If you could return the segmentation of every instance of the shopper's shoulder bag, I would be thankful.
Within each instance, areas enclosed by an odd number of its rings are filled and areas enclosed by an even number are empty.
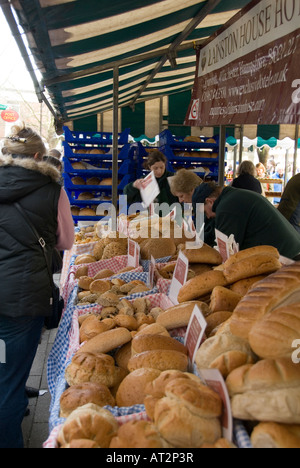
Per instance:
[[[54,329],[58,327],[62,314],[64,307],[64,301],[60,294],[60,289],[56,285],[53,280],[52,268],[49,264],[47,256],[46,247],[46,243],[42,236],[40,236],[26,213],[18,202],[15,202],[14,205],[30,227],[35,236],[37,241],[41,247],[43,252],[47,268],[49,274],[50,282],[52,289],[52,296],[50,304],[52,307],[52,315],[48,317],[45,317],[45,328],[48,330]]]

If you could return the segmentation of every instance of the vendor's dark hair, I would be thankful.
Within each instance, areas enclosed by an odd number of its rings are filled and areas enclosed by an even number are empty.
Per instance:
[[[167,159],[165,155],[160,151],[158,150],[156,150],[149,153],[147,160],[144,164],[144,168],[148,170],[155,164],[158,162],[163,162],[166,166],[167,162]]]

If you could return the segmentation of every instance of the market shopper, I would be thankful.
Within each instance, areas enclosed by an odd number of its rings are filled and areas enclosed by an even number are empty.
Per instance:
[[[236,178],[232,182],[231,186],[237,188],[249,190],[262,194],[262,188],[261,183],[257,180],[256,175],[257,174],[256,169],[254,165],[251,161],[243,161],[240,165],[238,169],[238,173]]]
[[[0,319],[0,342],[5,351],[5,359],[0,359],[0,448],[23,448],[23,442],[21,425],[28,403],[25,387],[40,339],[45,317],[51,314],[50,299],[52,295],[52,289],[43,251],[27,222],[15,206],[16,201],[46,242],[49,261],[51,265],[53,251],[55,247],[60,250],[71,249],[74,239],[74,227],[68,199],[63,188],[59,183],[60,173],[54,166],[42,161],[46,149],[39,135],[24,125],[12,127],[11,136],[5,139],[0,160],[0,272],[1,294]]]
[[[291,224],[296,230],[300,235],[300,173],[292,177],[287,184],[284,191],[282,195],[281,201],[278,206],[278,210]]]
[[[213,183],[204,183],[198,188],[197,203],[204,203],[205,213],[208,219],[214,219],[215,223],[215,228],[227,236],[233,235],[241,250],[260,245],[270,245],[276,247],[281,255],[291,259],[298,259],[300,252],[300,236],[291,225],[277,209],[269,203],[267,199],[252,191],[230,187],[221,187]]]
[[[153,171],[160,190],[160,192],[155,202],[161,205],[165,203],[171,207],[174,203],[178,203],[178,198],[173,195],[171,191],[168,179],[175,174],[167,170],[167,159],[165,155],[161,152],[157,150],[150,153],[144,165],[145,169]],[[127,203],[130,207],[130,205],[136,203],[142,203],[142,199],[141,197],[140,190],[142,187],[142,183],[143,179],[139,179],[127,185],[124,189],[124,193],[127,197]],[[164,213],[164,215],[168,213]]]
[[[199,226],[196,218],[198,198],[198,193],[201,189],[203,181],[195,172],[185,169],[180,169],[176,174],[171,180],[171,190],[174,195],[178,197],[180,203],[185,204],[192,204],[193,210],[193,216],[196,227],[196,229],[198,232],[202,231],[203,226]],[[214,219],[208,219],[204,214],[204,242],[210,245],[214,245],[215,235],[215,226]]]

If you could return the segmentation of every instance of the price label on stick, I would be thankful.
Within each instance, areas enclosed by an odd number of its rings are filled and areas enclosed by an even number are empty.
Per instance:
[[[232,441],[233,431],[233,421],[230,400],[227,388],[223,378],[219,370],[215,369],[203,369],[199,370],[200,378],[213,390],[218,393],[223,403],[223,411],[221,420],[222,422],[223,437],[231,441]]]
[[[149,207],[159,194],[160,190],[153,171],[152,171],[149,175],[142,180],[142,187],[140,190],[142,200],[145,206],[145,207]]]
[[[139,244],[130,239],[128,239],[128,266],[131,266],[135,268],[139,267],[140,255],[140,248]]]
[[[181,288],[186,283],[189,265],[189,262],[186,256],[180,251],[178,258],[175,268],[169,292],[169,297],[171,301],[172,301],[174,305],[178,305],[178,295]]]
[[[188,350],[188,355],[190,362],[190,367],[192,367],[195,360],[196,354],[205,336],[204,336],[207,325],[207,323],[199,307],[196,305],[191,316],[187,329],[185,337],[184,343]]]
[[[149,289],[153,289],[154,285],[154,277],[155,269],[156,265],[154,257],[151,254],[151,260],[149,264],[149,271],[148,286],[151,288]]]

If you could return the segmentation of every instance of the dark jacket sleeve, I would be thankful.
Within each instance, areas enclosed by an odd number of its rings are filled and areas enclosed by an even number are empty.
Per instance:
[[[130,205],[134,203],[141,203],[142,201],[140,193],[140,191],[133,186],[134,182],[133,182],[124,187],[123,194],[127,196],[127,204]]]

